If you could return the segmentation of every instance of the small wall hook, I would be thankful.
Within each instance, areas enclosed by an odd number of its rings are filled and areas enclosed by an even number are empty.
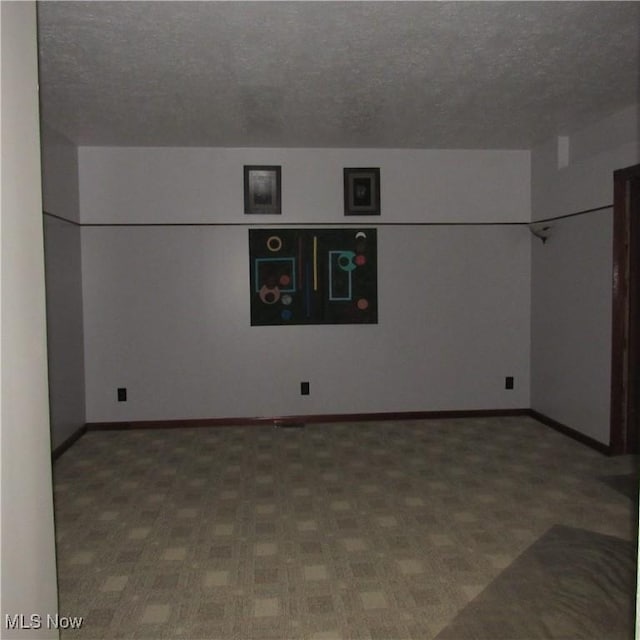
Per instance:
[[[533,235],[542,240],[543,244],[546,243],[547,239],[550,237],[550,233],[552,228],[550,225],[543,226],[539,226],[532,223],[529,225],[529,229]]]

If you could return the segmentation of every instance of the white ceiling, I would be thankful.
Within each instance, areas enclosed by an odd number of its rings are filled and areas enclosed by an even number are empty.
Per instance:
[[[639,100],[640,2],[86,2],[38,2],[41,112],[44,121],[80,145],[461,148],[529,148],[535,142],[572,131]]]

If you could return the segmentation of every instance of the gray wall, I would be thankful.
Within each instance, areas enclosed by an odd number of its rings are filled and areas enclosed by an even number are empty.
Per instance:
[[[79,224],[78,162],[76,147],[57,132],[44,125],[42,132],[42,161],[44,226],[49,381],[52,447],[58,446],[85,424],[84,349],[82,299],[81,254],[81,230]]]
[[[529,152],[404,151],[386,150],[144,149],[80,148],[80,198],[82,222],[205,222],[220,226],[86,227],[81,231],[87,404],[87,421],[96,421],[435,410],[520,408],[529,406],[530,238],[526,226],[422,226],[413,222],[508,222],[529,220]],[[250,327],[249,320],[248,226],[267,223],[392,223],[379,228],[379,324],[364,326]],[[283,216],[244,216],[242,206],[242,163],[275,163],[283,166]],[[345,219],[342,210],[342,170],[344,166],[381,166],[383,213],[379,219]],[[116,387],[129,388],[128,403],[116,402]],[[311,381],[311,395],[299,396],[299,381]],[[511,375],[517,380],[514,391],[504,390],[504,377]]]
[[[609,444],[612,288],[612,212],[610,208],[552,222],[550,239],[544,244],[534,237],[532,256],[532,294],[531,403],[532,408],[602,443]],[[638,163],[638,110],[634,107],[623,110],[590,127],[571,133],[569,166],[558,169],[556,140],[549,140],[532,151],[532,218],[538,220],[611,205],[613,201],[613,170]]]
[[[37,80],[36,13],[34,2],[1,2],[0,6],[2,71],[1,76],[2,102],[2,219],[1,223],[2,289],[2,341],[1,350],[2,392],[0,429],[1,479],[1,632],[1,638],[58,638],[58,632],[43,625],[41,630],[22,631],[5,629],[5,615],[27,614],[54,615],[57,611],[57,597],[46,364],[45,294],[44,272]]]
[[[80,148],[79,153],[80,220],[85,224],[190,223],[195,227],[83,227],[82,257],[87,413],[88,421],[443,409],[531,407],[602,442],[608,441],[611,292],[611,210],[604,210],[554,222],[547,245],[528,237],[525,227],[491,226],[445,226],[449,223],[528,222],[612,204],[612,170],[638,162],[637,107],[629,107],[582,131],[569,132],[569,166],[558,169],[556,139],[541,144],[531,152],[501,151],[310,149],[200,149]],[[380,226],[380,323],[375,327],[249,327],[247,226],[266,224],[343,224],[342,209],[341,169],[345,166],[381,166],[383,216],[360,221]],[[279,216],[244,216],[242,206],[242,164],[281,164],[283,168],[283,214]],[[123,385],[130,389],[128,403],[116,403],[115,389]],[[516,376],[516,390],[506,393],[502,383],[505,375]],[[299,381],[311,381],[311,396],[299,397]]]
[[[80,187],[80,212],[83,223],[179,222],[248,224],[279,223],[341,223],[354,221],[343,216],[343,167],[377,166],[381,168],[382,217],[370,219],[374,222],[528,222],[530,214],[529,151],[394,150],[390,149],[144,148],[80,147],[79,152]],[[282,215],[257,217],[243,215],[243,164],[282,164]]]

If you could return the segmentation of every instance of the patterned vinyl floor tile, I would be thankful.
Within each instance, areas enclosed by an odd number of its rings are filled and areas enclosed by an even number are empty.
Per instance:
[[[629,619],[630,575],[634,573],[637,506],[629,497],[629,476],[637,472],[636,457],[608,458],[527,418],[511,418],[320,424],[287,430],[264,427],[89,432],[53,465],[60,614],[84,617],[82,629],[62,631],[61,640],[122,638],[342,640],[449,639],[603,638],[595,634],[610,625],[614,639],[633,637]]]

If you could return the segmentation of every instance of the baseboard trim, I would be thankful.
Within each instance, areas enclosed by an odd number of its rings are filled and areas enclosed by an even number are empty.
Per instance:
[[[384,421],[394,420],[448,419],[494,417],[509,417],[528,416],[549,427],[605,455],[612,455],[610,446],[602,443],[535,410],[528,408],[515,409],[426,411],[337,414],[294,415],[270,417],[246,417],[170,420],[155,420],[104,422],[88,422],[53,451],[52,457],[54,461],[88,431],[115,430],[174,429],[194,427],[265,426],[290,426],[311,423]]]
[[[612,455],[611,447],[592,438],[533,409],[529,409],[528,413],[531,417],[545,425],[603,454],[608,455]]]
[[[86,424],[79,428],[66,439],[59,445],[52,450],[52,461],[56,460],[64,453],[78,440],[87,432],[88,428]]]
[[[276,426],[305,423],[382,421],[391,420],[449,419],[511,416],[518,416],[529,415],[529,409],[497,409],[491,410],[422,411],[339,414],[321,414],[266,417],[245,417],[223,418],[171,420],[128,421],[118,422],[91,422],[86,424],[87,430],[166,429],[175,428],[198,427],[250,426]]]

